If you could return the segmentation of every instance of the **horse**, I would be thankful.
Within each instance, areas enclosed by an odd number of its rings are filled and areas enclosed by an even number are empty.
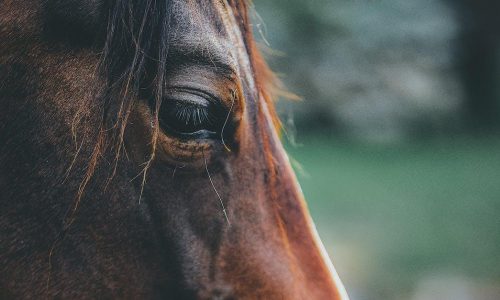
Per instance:
[[[266,64],[253,37],[250,15],[251,2],[238,0],[1,0],[0,9],[0,299],[56,298],[61,299],[113,298],[131,299],[349,299],[321,243],[308,212],[303,196],[280,140],[280,124],[272,102],[280,90],[280,84]]]

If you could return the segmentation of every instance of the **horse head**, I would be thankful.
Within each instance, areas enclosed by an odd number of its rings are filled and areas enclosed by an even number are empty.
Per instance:
[[[298,184],[279,138],[279,123],[273,103],[277,82],[262,58],[253,39],[247,0],[28,0],[24,1],[4,0],[0,2],[0,191],[0,272],[0,295],[15,298],[45,297],[76,298],[185,298],[348,299],[315,231]]]

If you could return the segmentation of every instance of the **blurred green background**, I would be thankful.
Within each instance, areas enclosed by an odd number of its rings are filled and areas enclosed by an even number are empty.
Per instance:
[[[291,91],[302,97],[302,102],[280,101],[277,106],[286,130],[285,143],[322,239],[350,295],[352,300],[389,299],[500,300],[500,17],[500,3],[490,0],[408,0],[254,0],[256,12],[253,17],[254,29],[271,65]]]

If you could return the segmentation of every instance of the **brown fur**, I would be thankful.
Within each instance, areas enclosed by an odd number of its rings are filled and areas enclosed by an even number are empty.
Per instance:
[[[246,1],[230,0],[151,1],[107,0],[40,0],[18,1],[5,0],[0,3],[0,270],[0,298],[59,298],[234,299],[345,299],[342,285],[322,253],[303,198],[278,137],[279,125],[273,103],[279,84],[261,56],[252,35]],[[160,122],[160,108],[172,85],[196,84],[216,95],[228,111],[227,123],[218,139],[180,139],[164,130]],[[221,203],[226,210],[230,225],[226,221]]]

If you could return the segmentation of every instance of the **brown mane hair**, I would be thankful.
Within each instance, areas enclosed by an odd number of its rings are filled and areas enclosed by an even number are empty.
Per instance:
[[[153,86],[153,95],[149,95],[154,102],[149,104],[154,107],[152,124],[154,128],[151,143],[151,151],[142,168],[142,187],[146,182],[147,171],[155,156],[159,128],[158,116],[163,94],[169,46],[170,14],[174,12],[170,1],[141,0],[137,1],[126,0],[117,0],[110,8],[107,30],[102,48],[100,63],[96,71],[96,77],[104,78],[105,82],[94,89],[95,96],[88,99],[93,103],[82,103],[81,108],[75,117],[73,127],[75,142],[79,133],[79,127],[97,113],[100,117],[100,124],[94,135],[85,133],[80,137],[80,147],[85,143],[93,143],[93,151],[88,163],[86,172],[78,190],[73,206],[69,211],[65,227],[72,224],[77,209],[87,186],[106,151],[114,152],[114,159],[108,180],[108,184],[115,174],[118,162],[124,151],[124,136],[128,120],[136,100],[141,94],[141,87],[145,85]],[[278,95],[286,95],[281,87],[281,83],[268,66],[259,50],[250,25],[249,10],[252,9],[250,1],[244,0],[227,0],[240,29],[249,56],[254,78],[259,95],[259,101],[265,101],[270,112],[275,129],[279,132],[281,128],[281,123],[274,108],[274,101]],[[147,76],[146,70],[154,70],[154,76]],[[103,102],[102,106],[94,105]]]
[[[259,50],[253,34],[249,17],[250,6],[251,2],[249,1],[228,0],[231,7],[239,24],[250,59],[254,75],[254,79],[256,83],[261,99],[267,103],[276,129],[280,131],[281,127],[281,123],[275,110],[273,102],[276,100],[279,95],[287,95],[282,88],[281,82],[277,77],[273,71],[269,67],[264,58]]]

